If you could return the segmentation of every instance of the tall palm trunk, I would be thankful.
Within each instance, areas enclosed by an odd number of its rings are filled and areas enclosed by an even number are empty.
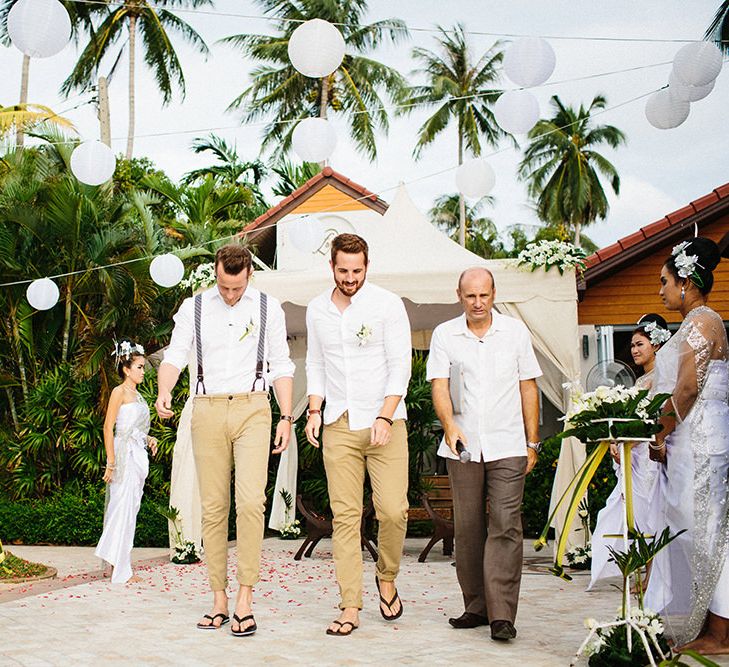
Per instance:
[[[17,307],[14,307],[10,314],[13,337],[16,350],[17,362],[20,375],[21,387],[24,399],[27,399],[28,395],[28,388],[27,373],[24,359],[22,351],[22,346],[19,328],[17,318]]]
[[[21,79],[20,100],[20,105],[27,104],[28,98],[29,75],[30,59],[28,55],[23,56]],[[21,149],[24,145],[24,133],[22,124],[18,126],[16,134],[16,147]]]
[[[126,151],[126,159],[129,160],[132,158],[135,129],[135,63],[136,55],[135,51],[136,35],[136,23],[137,19],[136,15],[132,14],[129,20],[129,114],[128,137]]]
[[[329,79],[329,75],[321,79],[319,117],[326,120],[327,116],[329,89],[330,84]],[[327,160],[318,163],[322,170],[327,164]]]
[[[62,350],[62,354],[61,358],[63,362],[67,361],[70,337],[70,336],[72,301],[72,279],[69,275],[66,285],[64,319]]]
[[[465,201],[463,193],[459,192],[459,217],[460,221],[459,228],[459,244],[465,248],[466,243],[466,220]],[[463,162],[463,137],[459,123],[458,148],[458,165],[460,166]]]
[[[8,386],[5,390],[6,391],[8,403],[9,403],[11,414],[12,419],[16,433],[20,430],[20,428],[15,401],[12,391]]]

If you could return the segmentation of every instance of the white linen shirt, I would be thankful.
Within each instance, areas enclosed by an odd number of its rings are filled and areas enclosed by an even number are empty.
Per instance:
[[[260,327],[260,292],[249,284],[240,300],[233,306],[227,305],[215,285],[202,293],[201,331],[204,383],[207,394],[233,394],[250,392],[254,383]],[[279,301],[269,295],[267,301],[267,315],[264,356],[264,374],[267,386],[280,377],[293,377],[295,367],[290,358],[286,335],[285,315]],[[174,317],[175,324],[170,344],[165,352],[163,361],[177,367],[181,372],[189,363],[191,374],[191,394],[195,393],[197,366],[196,346],[194,326],[194,297],[186,298]],[[256,389],[262,389],[260,381]]]
[[[306,316],[307,330],[307,394],[324,397],[326,401],[323,418],[325,424],[333,423],[347,410],[350,430],[370,428],[379,414],[386,396],[395,395],[405,397],[411,373],[411,337],[409,320],[403,302],[397,295],[367,282],[352,298],[349,306],[341,313],[331,299],[332,289],[327,290],[309,303]],[[393,419],[406,419],[404,397],[396,408]],[[365,329],[369,329],[369,334],[356,335]]]
[[[479,338],[468,328],[465,315],[440,324],[433,332],[427,364],[427,379],[449,378],[450,366],[456,362],[463,365],[464,392],[463,414],[454,415],[454,420],[467,439],[466,446],[474,462],[486,462],[511,457],[526,456],[526,441],[519,385],[520,381],[536,378],[542,374],[534,353],[529,332],[523,322],[492,310],[492,324],[483,338]],[[457,459],[443,438],[438,451],[439,456]]]

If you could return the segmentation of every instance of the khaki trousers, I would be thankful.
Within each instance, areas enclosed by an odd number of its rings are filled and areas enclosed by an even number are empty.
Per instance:
[[[264,526],[265,491],[271,434],[271,412],[267,392],[253,392],[245,394],[225,395],[199,395],[194,398],[192,420],[192,441],[202,506],[202,536],[210,585],[213,591],[225,590],[227,583],[228,521],[230,505],[231,469],[235,465],[235,484],[237,555],[237,580],[240,585],[253,586],[259,579],[260,555]]]
[[[377,575],[381,581],[394,581],[398,574],[407,525],[408,451],[406,426],[403,419],[393,422],[391,440],[386,446],[375,447],[370,444],[370,429],[350,431],[346,412],[335,422],[323,427],[323,456],[333,517],[333,555],[337,580],[341,596],[340,608],[362,608],[362,574],[363,568],[360,537],[365,471],[369,473],[373,494],[373,502],[379,524]]]
[[[495,461],[462,463],[448,458],[447,465],[453,494],[457,577],[463,594],[465,611],[497,620],[515,621],[521,580],[523,553],[523,537],[521,512],[527,457],[511,457]],[[487,526],[486,503],[487,496],[489,507]]]

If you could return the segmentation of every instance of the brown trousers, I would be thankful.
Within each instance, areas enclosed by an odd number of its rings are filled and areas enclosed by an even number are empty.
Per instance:
[[[373,502],[379,524],[377,575],[381,581],[394,581],[398,575],[407,525],[408,451],[406,426],[404,420],[394,420],[391,439],[387,445],[374,447],[370,443],[370,429],[350,431],[346,411],[337,421],[323,427],[323,456],[333,517],[333,555],[337,580],[341,596],[340,608],[362,608],[362,560],[360,530],[363,505],[365,470],[369,472],[373,495]]]
[[[523,496],[527,457],[511,457],[490,462],[468,463],[448,459],[447,464],[454,500],[455,541],[457,578],[463,594],[465,611],[497,620],[515,621],[521,580],[523,553],[523,536],[521,518],[521,505]],[[486,497],[490,509],[486,515]]]
[[[227,586],[228,524],[230,505],[231,471],[235,463],[236,530],[237,542],[237,580],[240,585],[253,586],[259,579],[260,557],[264,526],[265,490],[271,434],[271,412],[267,391],[230,395],[199,395],[194,398],[192,420],[192,443],[202,505],[202,537],[210,585],[213,591],[223,591]]]

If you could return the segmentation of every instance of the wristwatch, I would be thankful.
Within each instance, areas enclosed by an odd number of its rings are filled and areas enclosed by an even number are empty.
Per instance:
[[[540,451],[542,447],[542,441],[538,441],[534,442],[527,442],[527,447],[533,450],[538,454]]]
[[[280,421],[289,421],[287,422],[293,423],[294,419],[292,415],[281,415],[280,417]]]

